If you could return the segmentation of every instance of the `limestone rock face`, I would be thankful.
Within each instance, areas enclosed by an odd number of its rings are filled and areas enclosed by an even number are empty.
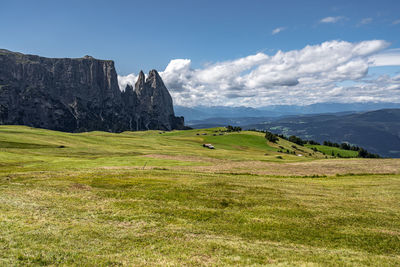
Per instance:
[[[141,128],[150,129],[158,129],[165,128],[169,129],[178,128],[184,122],[180,119],[175,117],[173,109],[172,99],[160,76],[159,75],[156,70],[150,70],[147,80],[144,80],[144,75],[141,71],[138,78],[138,80],[135,85],[135,91],[139,102],[138,111],[140,119],[138,123]]]
[[[134,90],[129,84],[122,93],[119,88],[114,62],[109,60],[99,60],[89,56],[75,59],[65,58],[48,58],[11,52],[6,50],[0,50],[0,124],[16,124],[49,129],[72,132],[77,132],[99,130],[103,131],[118,132],[129,130],[137,130],[158,129],[162,130],[183,129],[184,125],[183,117],[175,117],[171,97],[161,78],[155,70],[151,71],[146,82],[142,72]]]

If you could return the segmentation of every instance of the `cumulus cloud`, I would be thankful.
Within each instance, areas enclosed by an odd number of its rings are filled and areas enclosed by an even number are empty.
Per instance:
[[[286,29],[285,27],[277,27],[279,28],[275,28],[272,32],[272,35],[274,35],[279,33]]]
[[[323,18],[319,21],[322,23],[336,23],[344,19],[344,17],[343,16],[339,16],[333,17],[330,16],[328,17]]]
[[[119,86],[121,91],[125,91],[126,87],[128,84],[134,87],[134,85],[136,81],[138,76],[132,73],[126,76],[118,76],[118,80]]]
[[[390,49],[388,50],[377,54],[370,57],[370,65],[373,66],[400,66],[400,49]]]
[[[392,50],[383,51],[390,45],[384,40],[372,40],[355,43],[343,41],[330,41],[315,45],[309,45],[300,50],[280,51],[273,55],[260,53],[229,61],[218,62],[201,68],[193,68],[191,59],[177,59],[171,60],[165,70],[160,73],[176,104],[187,106],[206,105],[265,106],[275,104],[309,104],[318,102],[337,101],[382,101],[390,98],[389,94],[395,94],[400,99],[399,84],[395,77],[375,82],[365,81],[370,66],[380,66],[389,64],[400,64],[400,61],[390,62],[391,55],[396,53],[400,56],[400,51]],[[119,77],[121,89],[128,84],[134,84],[134,74]],[[354,81],[352,86],[344,86],[340,84],[345,81]]]
[[[391,23],[395,25],[400,24],[400,19],[398,19],[394,21]]]

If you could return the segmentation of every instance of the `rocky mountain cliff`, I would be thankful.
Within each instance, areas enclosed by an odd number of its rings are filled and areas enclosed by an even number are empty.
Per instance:
[[[117,74],[112,60],[99,60],[89,56],[74,59],[68,58],[49,58],[12,52],[5,50],[0,50],[0,124],[14,124],[71,132],[80,132],[97,130],[115,132],[130,130],[139,130],[158,129],[163,130],[184,129],[184,117],[175,117],[171,97],[161,78],[155,69],[150,72],[146,81],[142,71],[134,89],[129,85],[122,93],[118,87]]]

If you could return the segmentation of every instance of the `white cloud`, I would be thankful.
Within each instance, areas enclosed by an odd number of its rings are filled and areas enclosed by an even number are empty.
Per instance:
[[[394,21],[391,23],[395,25],[400,24],[400,19],[398,19]]]
[[[343,16],[339,16],[333,17],[329,16],[331,17],[326,17],[321,19],[320,22],[323,23],[337,23],[339,21],[344,19],[344,17]]]
[[[272,31],[272,35],[274,35],[279,33],[286,29],[286,27],[279,27],[277,28]]]
[[[134,87],[134,85],[136,81],[138,76],[132,73],[126,76],[118,76],[118,80],[119,86],[121,91],[125,91],[125,89],[128,84]]]
[[[372,18],[363,18],[358,25],[361,26],[359,25],[363,25],[371,23],[373,20]]]
[[[387,65],[400,64],[400,61],[389,61],[394,54],[400,55],[400,51],[392,50],[383,51],[389,44],[382,40],[373,40],[356,43],[352,43],[344,41],[330,41],[315,45],[309,45],[299,50],[294,50],[285,52],[279,51],[274,55],[259,53],[234,60],[214,63],[201,68],[193,68],[191,59],[172,59],[165,70],[160,73],[176,104],[187,106],[204,105],[263,106],[275,104],[307,104],[332,101],[344,102],[361,101],[368,99],[372,101],[383,101],[387,99],[400,101],[400,85],[397,78],[388,78],[384,81],[365,82],[369,67]],[[121,89],[127,83],[133,84],[135,82],[125,76],[119,76]],[[355,81],[351,86],[342,86],[344,81]],[[134,74],[129,78],[135,78]]]
[[[388,50],[377,54],[370,57],[370,66],[400,66],[400,49],[390,49]]]

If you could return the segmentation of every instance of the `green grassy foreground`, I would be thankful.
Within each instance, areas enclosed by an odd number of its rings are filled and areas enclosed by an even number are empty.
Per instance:
[[[400,161],[396,159],[325,159],[324,155],[282,140],[275,144],[267,143],[262,134],[253,132],[219,134],[218,129],[167,132],[161,134],[157,131],[114,134],[101,132],[71,134],[18,126],[0,126],[0,265],[75,265],[98,266],[123,265],[282,265],[353,266],[357,265],[386,266],[400,266]],[[202,147],[202,143],[212,143],[217,148],[213,150]],[[282,148],[296,152],[292,154],[278,153]]]

